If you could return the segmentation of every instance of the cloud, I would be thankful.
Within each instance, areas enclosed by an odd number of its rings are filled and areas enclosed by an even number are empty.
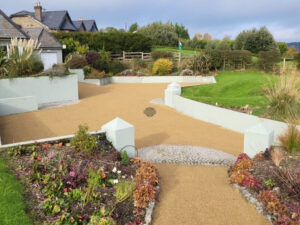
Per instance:
[[[145,25],[154,21],[160,21],[164,22],[168,21],[177,22],[184,25],[189,29],[191,36],[198,32],[203,33],[207,32],[212,34],[214,38],[223,38],[226,34],[235,37],[240,31],[254,27],[267,26],[273,33],[276,40],[285,41],[300,41],[300,31],[299,27],[300,15],[300,7],[299,0],[260,0],[187,0],[183,1],[165,0],[100,0],[42,0],[41,3],[47,10],[68,10],[74,20],[82,17],[86,19],[95,18],[99,27],[113,26],[119,28],[124,28],[125,24],[129,25],[134,22],[138,22],[139,25]],[[4,4],[1,4],[2,10],[9,14],[23,10],[33,10],[33,6],[36,0],[28,0],[24,1],[16,0],[4,1],[6,0],[0,0]]]

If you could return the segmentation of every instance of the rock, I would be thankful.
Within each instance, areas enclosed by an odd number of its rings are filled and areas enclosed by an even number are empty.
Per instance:
[[[191,70],[189,69],[185,69],[181,71],[180,76],[193,76],[194,74],[195,73]]]
[[[137,76],[137,72],[133,71],[135,70],[129,69],[124,70],[121,74],[123,76]]]

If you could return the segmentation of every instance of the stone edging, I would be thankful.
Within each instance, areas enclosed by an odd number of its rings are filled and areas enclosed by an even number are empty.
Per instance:
[[[244,187],[242,187],[237,184],[233,184],[232,186],[237,189],[239,190],[239,191],[246,201],[254,205],[255,206],[257,211],[261,214],[265,215],[269,221],[270,223],[270,225],[273,225],[271,218],[271,215],[267,214],[263,208],[263,204],[257,200],[257,198],[252,194]]]
[[[147,209],[146,207],[145,223],[142,225],[151,225],[153,221],[153,216],[155,207],[157,203],[157,199],[160,192],[160,188],[159,184],[156,188],[157,192],[156,190],[156,200],[153,202],[151,202],[149,203]]]

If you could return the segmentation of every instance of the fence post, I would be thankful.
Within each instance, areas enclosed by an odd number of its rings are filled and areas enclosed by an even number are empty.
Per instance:
[[[126,53],[127,52],[123,51],[123,64],[126,60]]]
[[[179,52],[179,63],[181,63],[181,52]]]
[[[145,53],[141,52],[142,58],[143,61],[144,59],[144,54]]]

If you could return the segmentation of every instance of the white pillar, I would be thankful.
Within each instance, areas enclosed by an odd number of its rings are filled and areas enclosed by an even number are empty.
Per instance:
[[[271,129],[267,127],[261,123],[260,123],[250,128],[245,131],[244,138],[244,153],[246,153],[249,157],[253,158],[257,153],[264,151],[268,148],[274,144],[274,130]]]
[[[173,107],[173,96],[176,95],[181,95],[181,87],[178,83],[174,82],[172,83],[171,83],[165,91],[164,101],[165,99],[165,105],[172,107]]]
[[[117,117],[113,120],[102,126],[102,131],[105,131],[107,139],[112,142],[113,146],[120,152],[126,151],[129,157],[134,157],[136,156],[135,145],[134,130],[134,126],[121,119]]]

